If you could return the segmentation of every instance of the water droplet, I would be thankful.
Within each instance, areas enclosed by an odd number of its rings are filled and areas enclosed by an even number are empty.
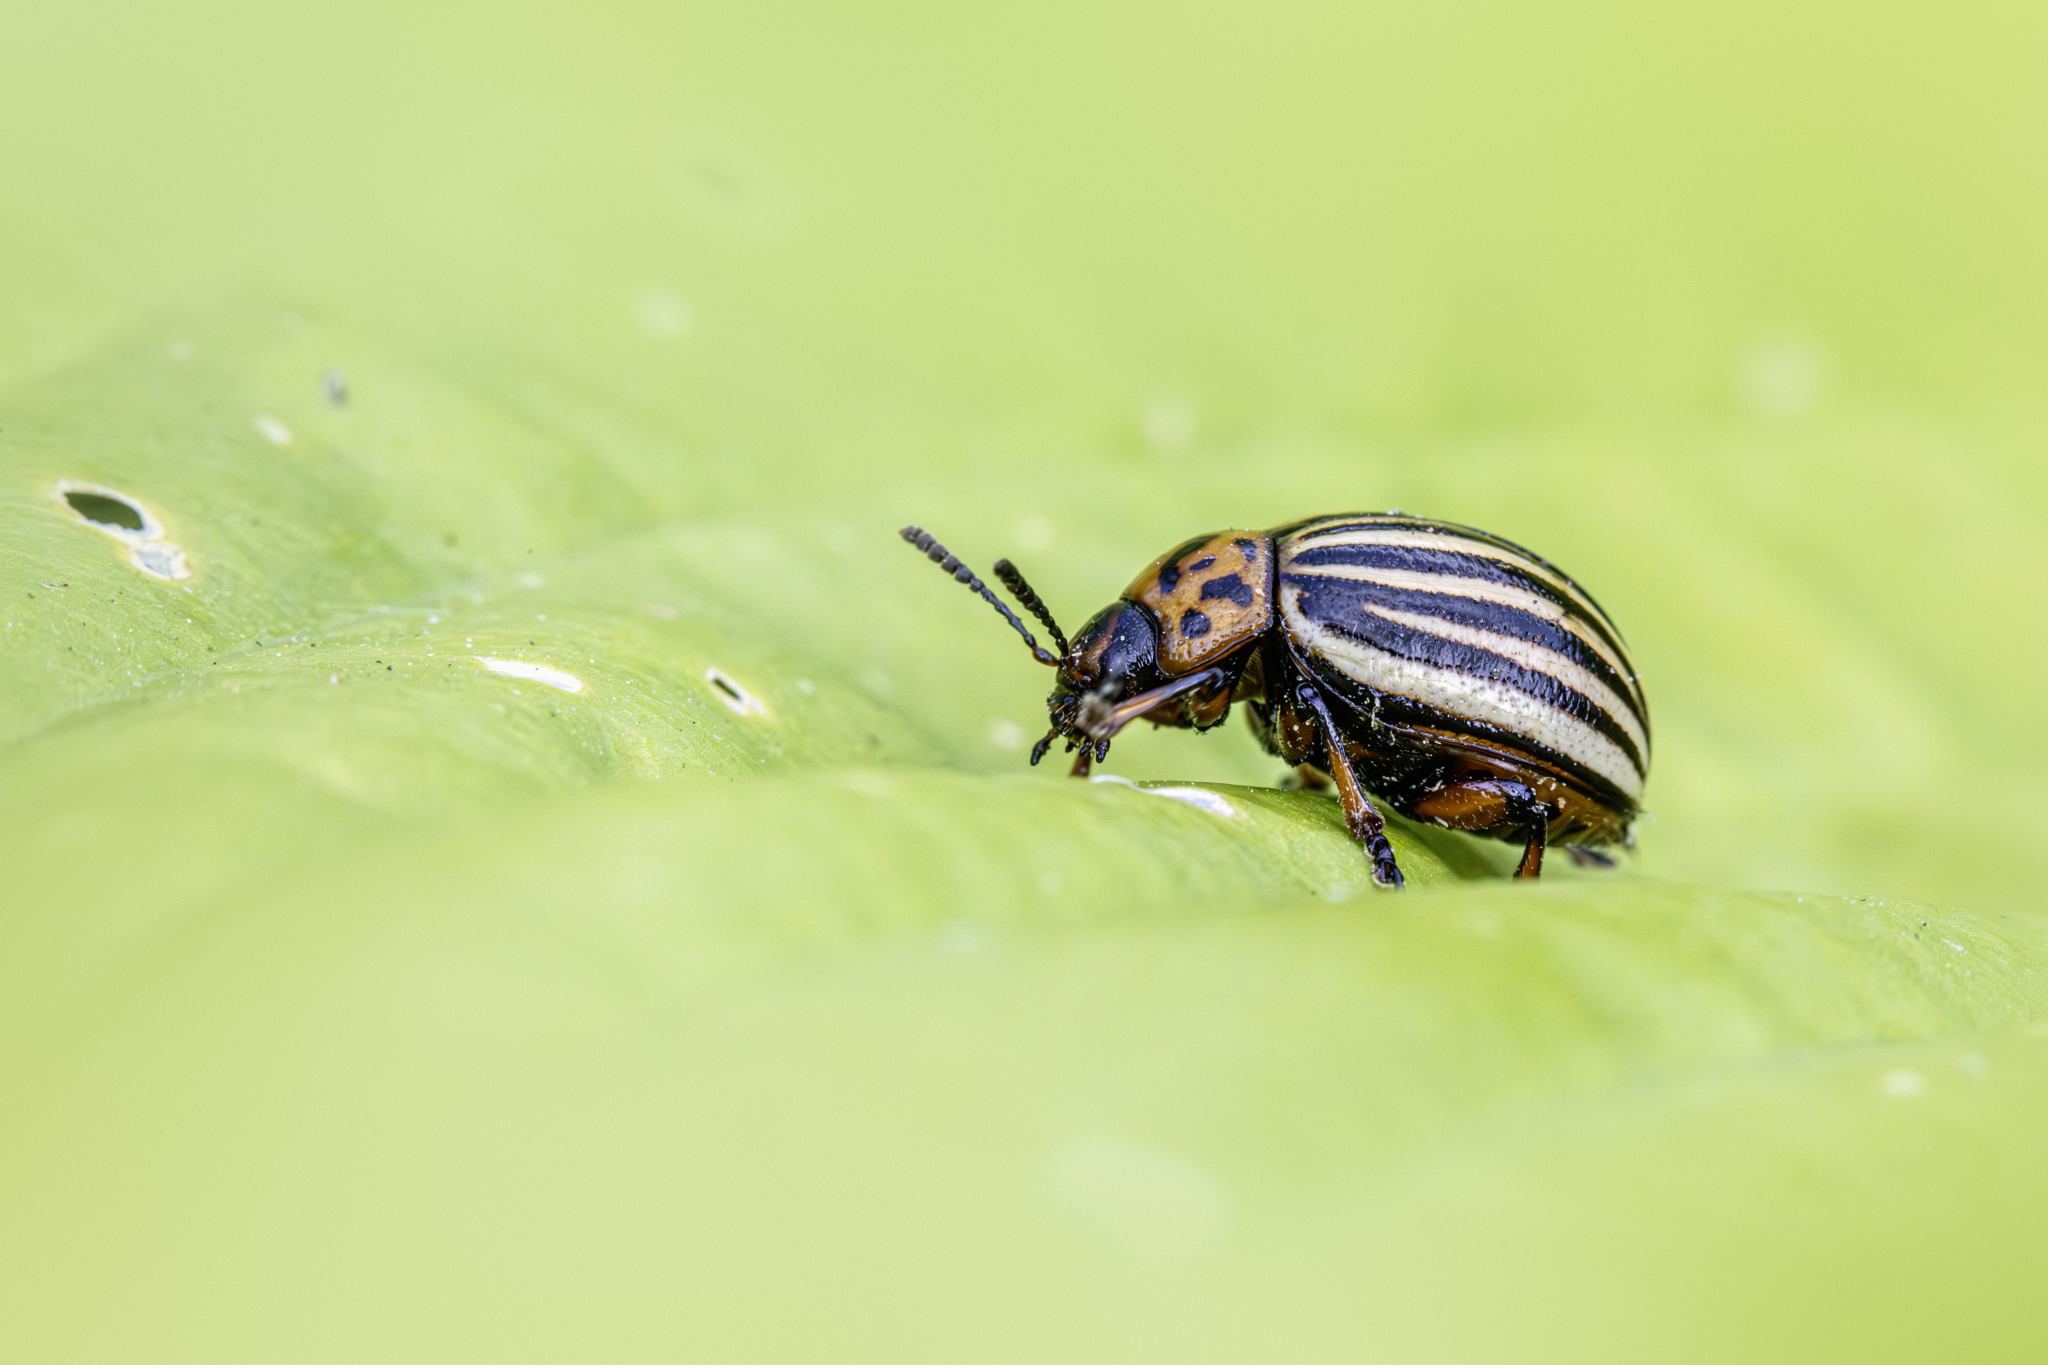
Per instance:
[[[691,332],[695,324],[695,311],[687,299],[672,290],[654,289],[644,293],[635,301],[634,314],[642,330],[653,339],[666,342],[679,340]]]
[[[942,951],[959,954],[979,952],[987,948],[993,942],[993,936],[986,927],[967,921],[956,921],[943,927],[938,937],[938,945]]]
[[[581,679],[565,671],[543,664],[526,661],[473,656],[482,667],[494,674],[539,683],[566,693],[580,693],[585,685]]]
[[[1051,548],[1056,538],[1056,530],[1052,521],[1043,515],[1029,515],[1020,519],[1013,529],[1013,536],[1020,551],[1027,552],[1037,552]]]
[[[1192,405],[1179,396],[1165,395],[1155,398],[1145,406],[1142,416],[1142,425],[1146,441],[1162,455],[1177,455],[1183,453],[1192,445],[1198,430],[1198,420]]]
[[[1738,370],[1738,388],[1745,409],[1756,416],[1772,418],[1796,417],[1815,410],[1825,398],[1831,370],[1826,354],[1810,340],[1789,334],[1760,339],[1745,353]]]
[[[1108,1249],[1134,1261],[1159,1265],[1184,1265],[1212,1249],[1228,1229],[1232,1214],[1230,1192],[1209,1171],[1178,1153],[1108,1135],[1088,1134],[1063,1143],[1046,1163],[1045,1186],[1054,1203]]]
[[[278,419],[268,414],[258,414],[252,420],[252,426],[266,440],[280,447],[289,445],[293,439],[291,431]]]
[[[1927,1091],[1927,1079],[1919,1072],[1905,1067],[1888,1072],[1882,1079],[1881,1086],[1884,1095],[1895,1098],[1918,1098]]]

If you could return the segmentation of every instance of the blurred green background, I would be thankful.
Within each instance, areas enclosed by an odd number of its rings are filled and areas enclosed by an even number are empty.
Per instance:
[[[0,1351],[19,1360],[1585,1359],[2039,1358],[2048,1094],[2044,615],[2048,332],[2048,12],[2017,4],[1117,6],[443,5],[72,5],[0,9],[0,543]],[[1374,895],[1327,801],[1266,791],[1280,774],[1242,730],[1120,738],[1108,770],[1184,799],[1024,769],[1048,680],[993,618],[893,539],[917,520],[978,566],[1012,554],[1071,625],[1193,532],[1388,505],[1487,527],[1556,559],[1620,621],[1649,687],[1657,745],[1640,856],[1621,874],[1505,884],[1504,849],[1400,827],[1408,895]],[[189,557],[189,581],[150,579],[56,496],[67,479],[136,497]],[[484,670],[479,656],[573,673],[574,693]]]

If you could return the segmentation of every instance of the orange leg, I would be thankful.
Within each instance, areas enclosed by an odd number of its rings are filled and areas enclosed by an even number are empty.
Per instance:
[[[1303,762],[1295,767],[1302,791],[1321,792],[1330,790],[1332,780],[1310,765]]]
[[[1526,831],[1527,841],[1515,877],[1532,879],[1539,876],[1547,844],[1548,826],[1552,812],[1526,784],[1502,779],[1476,779],[1455,783],[1431,794],[1415,806],[1414,814],[1449,828],[1485,831],[1504,825]]]
[[[1548,819],[1540,817],[1532,822],[1527,844],[1515,874],[1517,878],[1535,879],[1540,876],[1543,859],[1547,844]]]

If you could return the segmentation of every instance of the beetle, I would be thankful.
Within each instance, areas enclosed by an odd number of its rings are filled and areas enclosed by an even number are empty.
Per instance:
[[[1584,864],[1612,865],[1605,847],[1630,843],[1649,768],[1650,732],[1644,692],[1620,633],[1594,599],[1553,564],[1506,539],[1456,524],[1393,511],[1316,517],[1263,531],[1229,530],[1190,538],[1157,558],[1069,641],[1045,604],[1010,560],[997,560],[993,573],[1050,635],[1056,651],[1045,648],[1004,601],[924,529],[907,525],[901,536],[996,608],[1057,678],[1047,702],[1051,728],[1030,753],[1034,766],[1063,738],[1078,778],[1107,757],[1111,739],[1134,719],[1206,732],[1242,702],[1262,747],[1298,769],[1305,786],[1336,789],[1351,835],[1364,847],[1375,883],[1399,888],[1403,879],[1373,795],[1410,819],[1524,845],[1515,876],[1536,878],[1553,842]]]

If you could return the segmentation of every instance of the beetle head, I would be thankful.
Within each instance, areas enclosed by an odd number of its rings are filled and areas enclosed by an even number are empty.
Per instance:
[[[1060,663],[1056,682],[1047,704],[1055,733],[1079,744],[1105,741],[1118,725],[1114,713],[1120,703],[1161,686],[1166,680],[1158,665],[1158,627],[1152,613],[1140,605],[1120,601],[1102,610],[1087,622]]]
[[[1160,670],[1158,620],[1148,607],[1124,599],[1093,616],[1071,645],[1041,599],[1007,559],[994,565],[996,576],[1049,632],[1059,651],[1043,648],[1012,610],[967,567],[920,527],[903,527],[901,536],[966,587],[984,598],[1014,628],[1039,662],[1057,669],[1057,682],[1047,701],[1053,729],[1032,749],[1031,762],[1037,764],[1055,739],[1067,738],[1069,750],[1080,749],[1074,772],[1085,776],[1090,762],[1106,755],[1112,735],[1134,718],[1152,712],[1185,694],[1223,682],[1224,671],[1214,667],[1171,680]]]

